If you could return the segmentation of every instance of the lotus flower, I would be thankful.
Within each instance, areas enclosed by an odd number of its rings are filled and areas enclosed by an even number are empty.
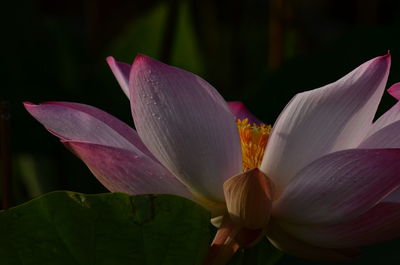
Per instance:
[[[354,248],[398,237],[400,233],[400,198],[398,190],[400,182],[400,102],[374,122],[373,120],[381,97],[384,91],[390,67],[390,54],[366,62],[339,80],[323,87],[298,94],[289,102],[275,123],[271,132],[253,116],[239,102],[227,103],[210,84],[194,74],[162,63],[143,55],[138,55],[131,66],[108,57],[107,61],[120,85],[130,101],[136,131],[124,123],[97,108],[77,103],[49,102],[38,105],[25,103],[26,110],[84,161],[100,182],[112,192],[124,192],[132,194],[159,193],[176,194],[198,202],[208,208],[214,216],[231,214],[232,220],[236,216],[245,228],[261,228],[274,245],[293,255],[315,259],[346,259],[354,255]],[[396,84],[388,91],[396,97],[400,94]]]

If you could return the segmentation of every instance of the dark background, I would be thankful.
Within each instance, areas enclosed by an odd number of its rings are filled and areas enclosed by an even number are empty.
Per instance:
[[[142,53],[198,74],[215,86],[226,100],[241,100],[259,117],[267,123],[273,123],[277,116],[293,95],[299,92],[319,87],[334,81],[365,61],[392,51],[392,66],[388,86],[400,80],[400,1],[390,0],[360,0],[344,1],[310,0],[306,1],[286,0],[225,0],[221,1],[201,0],[142,1],[116,0],[112,1],[80,0],[61,1],[41,0],[21,0],[17,1],[2,1],[0,11],[1,49],[0,72],[0,98],[10,106],[9,112],[2,112],[3,117],[11,115],[9,137],[1,144],[10,143],[11,155],[2,158],[2,172],[7,166],[7,159],[12,163],[12,177],[9,192],[9,205],[16,205],[48,191],[63,189],[89,193],[97,193],[106,191],[91,174],[82,162],[70,153],[50,134],[23,109],[22,102],[71,101],[93,105],[108,112],[132,125],[128,100],[119,87],[105,61],[106,56],[113,55],[117,60],[131,63],[137,53]],[[395,102],[386,94],[378,112],[382,113]],[[7,124],[3,123],[2,131],[6,129]]]

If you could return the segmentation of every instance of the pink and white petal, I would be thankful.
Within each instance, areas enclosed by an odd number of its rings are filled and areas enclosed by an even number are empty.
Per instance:
[[[400,98],[400,82],[394,84],[387,90],[390,95],[399,100]]]
[[[309,260],[328,261],[349,261],[361,255],[359,251],[355,249],[343,249],[325,248],[310,244],[300,240],[294,237],[281,228],[279,224],[275,221],[271,220],[267,231],[267,236],[270,242],[277,248],[291,255],[301,258]]]
[[[62,140],[67,140],[82,141],[127,149],[135,151],[138,149],[147,155],[153,158],[153,156],[148,150],[140,139],[136,131],[123,122],[109,114],[101,110],[91,106],[77,103],[63,102],[48,102],[37,105],[26,102],[24,105],[28,112],[34,117],[52,133]]]
[[[376,120],[368,131],[368,133],[366,136],[366,138],[374,134],[383,128],[395,122],[400,120],[400,102],[397,102],[394,106],[387,111],[380,117]]]
[[[223,202],[224,198],[222,187],[224,181],[242,171],[242,161],[240,143],[238,132],[234,118],[227,104],[218,92],[203,79],[194,74],[162,63],[143,55],[138,55],[134,61],[130,78],[130,89],[132,113],[138,133],[145,144],[158,160],[176,176],[199,196],[212,201]]]
[[[368,148],[400,148],[400,120],[397,121],[392,123],[384,127],[377,131],[373,134],[366,138],[358,147],[359,148],[367,149]]]
[[[377,120],[373,124],[364,140],[359,144],[358,148],[400,148],[400,102],[397,102],[393,107],[386,112]]]
[[[176,194],[193,200],[192,196],[185,186],[180,182],[166,169],[160,164],[145,155],[121,148],[84,142],[72,141],[63,141],[63,143],[87,165],[90,170],[103,185],[112,192],[123,192],[131,194]]]
[[[363,64],[339,80],[321,88],[297,94],[288,104],[278,118],[272,130],[262,164],[260,169],[276,183],[278,193],[282,191],[299,170],[320,156],[336,151],[358,146],[366,134],[371,125],[386,83],[390,66],[390,54],[375,58]]]
[[[129,99],[129,77],[131,69],[131,65],[121,62],[116,61],[112,56],[108,56],[106,60],[114,75],[123,91]]]
[[[231,101],[233,102],[228,102],[228,105],[233,114],[236,119],[245,120],[243,119],[248,119],[249,123],[251,124],[255,123],[256,124],[261,124],[262,122],[254,116],[242,102],[238,101]]]
[[[300,171],[287,187],[282,195],[274,205],[273,216],[287,222],[303,224],[335,224],[351,220],[361,215],[373,207],[393,191],[398,189],[400,185],[400,149],[352,149],[335,152],[318,159]]]
[[[400,203],[385,203],[380,203],[364,214],[350,221],[333,225],[301,225],[286,223],[280,223],[285,231],[305,242],[327,248],[350,248],[370,245],[400,237]]]

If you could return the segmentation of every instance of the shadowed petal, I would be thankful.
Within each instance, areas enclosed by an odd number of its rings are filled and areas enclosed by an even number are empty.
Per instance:
[[[63,140],[68,140],[81,141],[128,149],[136,151],[137,149],[149,156],[153,158],[153,156],[144,145],[135,131],[126,124],[109,114],[101,110],[91,106],[77,103],[65,102],[48,102],[38,105],[28,103],[24,103],[25,109],[41,123],[52,133]]]
[[[158,160],[185,184],[193,189],[196,194],[213,201],[224,201],[222,186],[225,180],[242,171],[242,161],[240,143],[238,132],[234,118],[225,101],[212,86],[198,76],[183,70],[162,63],[143,55],[138,55],[134,62],[130,78],[130,89],[132,113],[138,133],[145,144]]]
[[[129,76],[131,69],[131,65],[124,63],[116,61],[112,56],[108,56],[106,60],[114,75],[126,96],[129,98]]]
[[[277,186],[277,193],[281,193],[286,186],[299,170],[317,158],[325,154],[358,146],[370,127],[385,86],[390,66],[390,54],[370,60],[363,64],[339,80],[321,88],[301,93],[295,96],[289,103],[280,115],[273,127],[263,162],[260,168],[272,179]]]
[[[398,189],[396,190],[391,193],[386,197],[381,201],[383,202],[387,202],[400,203],[400,189]]]
[[[390,193],[398,188],[400,184],[400,149],[353,149],[341,151],[327,155],[315,161],[300,171],[288,186],[278,201],[274,204],[273,215],[289,222],[305,224],[334,224],[353,219],[369,210]]]
[[[287,232],[300,239],[311,244],[329,248],[345,248],[369,245],[396,238],[400,236],[400,203],[380,203],[364,214],[348,222],[332,225],[323,226],[309,225],[283,224],[281,225]]]
[[[89,143],[73,141],[64,141],[64,144],[81,159],[82,159],[91,171],[102,184],[108,189],[113,192],[123,192],[131,194],[176,194],[193,200],[193,198],[184,185],[181,183],[161,165],[145,155],[120,148]]]
[[[312,245],[297,239],[286,232],[280,227],[278,223],[271,219],[268,229],[267,236],[270,242],[276,247],[291,255],[301,258],[305,259],[323,261],[348,261],[352,260],[360,255],[360,252],[355,249],[344,249],[324,248],[317,246]]]
[[[228,102],[228,105],[236,119],[238,119],[243,120],[247,118],[250,124],[254,124],[252,123],[258,124],[263,123],[253,115],[252,114],[242,102],[238,101],[234,101],[232,102]]]

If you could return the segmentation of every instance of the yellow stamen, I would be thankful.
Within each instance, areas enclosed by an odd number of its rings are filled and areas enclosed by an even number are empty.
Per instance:
[[[258,125],[254,123],[249,125],[248,119],[241,120],[237,119],[237,125],[239,132],[241,143],[242,152],[243,170],[246,171],[260,166],[263,158],[264,153],[268,140],[271,129],[271,125],[266,125],[262,123]]]

